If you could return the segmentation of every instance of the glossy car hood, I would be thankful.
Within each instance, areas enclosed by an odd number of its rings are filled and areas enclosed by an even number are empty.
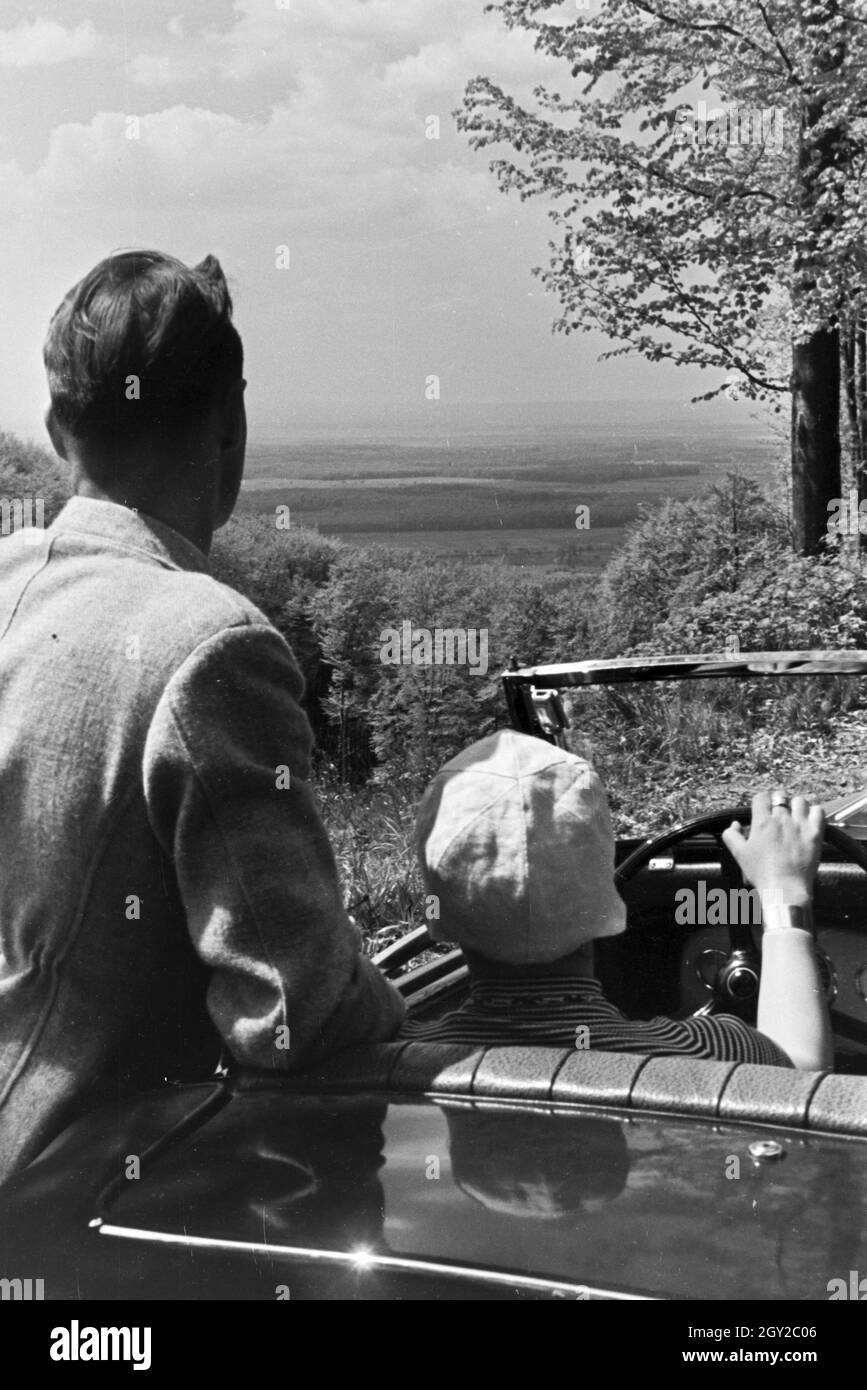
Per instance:
[[[433,1272],[440,1297],[457,1296],[455,1281],[491,1271],[607,1291],[683,1299],[827,1299],[829,1281],[867,1267],[863,1214],[867,1198],[867,1141],[779,1128],[597,1111],[362,1096],[311,1097],[277,1091],[235,1094],[197,1128],[182,1129],[170,1146],[145,1151],[138,1179],[122,1175],[131,1150],[122,1138],[108,1167],[115,1165],[113,1185],[99,1203],[102,1228],[87,1228],[79,1200],[74,1235],[57,1235],[64,1202],[62,1177],[76,1167],[68,1150],[30,1170],[29,1222],[48,1210],[61,1258],[48,1273],[49,1297],[75,1282],[86,1298],[110,1268],[113,1288],[136,1286],[136,1297],[278,1297],[281,1286],[304,1298],[308,1266],[324,1259],[340,1266],[342,1297],[387,1297],[389,1270]],[[751,1142],[776,1140],[781,1156],[759,1162],[750,1155]],[[39,1257],[52,1260],[50,1234]],[[39,1170],[41,1199],[31,1194]]]

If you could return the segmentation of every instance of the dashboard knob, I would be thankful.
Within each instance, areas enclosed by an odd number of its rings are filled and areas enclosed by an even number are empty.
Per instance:
[[[725,990],[731,998],[743,1001],[754,997],[758,988],[758,974],[751,966],[739,964],[726,973],[723,984]]]

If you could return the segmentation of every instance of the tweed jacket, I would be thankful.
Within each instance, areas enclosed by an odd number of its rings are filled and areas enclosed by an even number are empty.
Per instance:
[[[190,541],[158,521],[111,502],[74,497],[48,529],[36,536],[22,530],[0,542],[0,1181],[26,1163],[81,1110],[159,1082],[212,1073],[224,1044],[237,1063],[269,1071],[292,1071],[356,1043],[383,1041],[395,1034],[405,1012],[401,998],[359,951],[359,938],[343,908],[335,862],[308,782],[313,733],[299,703],[304,684],[289,646],[256,607],[209,575],[207,559]]]

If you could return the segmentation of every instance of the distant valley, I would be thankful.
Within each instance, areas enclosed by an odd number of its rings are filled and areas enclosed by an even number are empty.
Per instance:
[[[499,426],[487,419],[480,428],[425,432],[406,428],[392,430],[295,431],[288,426],[285,441],[251,435],[240,510],[274,515],[278,506],[289,506],[292,524],[307,525],[354,542],[416,549],[435,556],[488,561],[494,559],[526,567],[597,573],[621,544],[624,529],[648,503],[697,495],[718,477],[734,470],[770,482],[779,448],[769,430],[749,418],[728,416],[718,407],[688,415],[649,409],[641,412],[625,404],[588,418],[537,422],[505,418]],[[576,529],[577,507],[588,508],[589,524]]]

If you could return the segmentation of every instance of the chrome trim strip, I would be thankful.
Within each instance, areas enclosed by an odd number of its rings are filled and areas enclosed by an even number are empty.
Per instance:
[[[861,795],[855,794],[854,799],[848,804],[834,812],[830,818],[831,823],[837,824],[843,827],[848,824],[848,820],[854,813],[863,809],[867,806],[867,793]]]
[[[561,689],[591,685],[654,681],[672,681],[702,678],[742,678],[842,674],[867,675],[867,650],[849,649],[816,649],[791,651],[679,654],[669,656],[612,658],[569,663],[543,664],[502,672],[500,677],[507,686],[530,686],[536,689]]]
[[[306,1260],[347,1264],[361,1271],[369,1269],[396,1269],[417,1273],[434,1273],[447,1277],[474,1279],[492,1284],[546,1291],[560,1291],[619,1301],[661,1301],[651,1295],[627,1293],[569,1281],[540,1278],[513,1273],[480,1270],[471,1266],[448,1264],[411,1257],[387,1256],[370,1251],[348,1252],[186,1235],[125,1227],[103,1222],[90,1222],[101,1235],[165,1244],[233,1252],[300,1257]]]

